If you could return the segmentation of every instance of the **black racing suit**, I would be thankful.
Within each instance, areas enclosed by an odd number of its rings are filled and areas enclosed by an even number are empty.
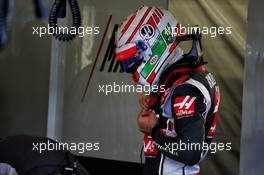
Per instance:
[[[159,114],[159,124],[153,128],[150,136],[146,135],[144,137],[144,149],[146,161],[144,171],[144,175],[155,175],[159,174],[178,175],[199,175],[200,169],[197,163],[205,157],[208,150],[207,149],[214,136],[220,98],[219,88],[212,74],[205,71],[201,65],[199,68],[195,69],[182,68],[167,76],[167,78],[164,82],[166,89],[165,93],[160,93],[154,97],[154,102],[152,109]]]

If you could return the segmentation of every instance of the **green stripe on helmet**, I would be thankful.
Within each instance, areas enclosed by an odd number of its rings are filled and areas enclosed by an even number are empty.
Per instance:
[[[162,37],[160,35],[158,39],[156,42],[151,49],[152,49],[152,54],[151,59],[149,59],[147,63],[146,63],[144,68],[141,72],[141,75],[145,78],[149,77],[148,76],[155,67],[157,64],[160,58],[165,51],[167,47],[167,46]],[[152,63],[153,59],[157,59],[153,64],[153,61]]]

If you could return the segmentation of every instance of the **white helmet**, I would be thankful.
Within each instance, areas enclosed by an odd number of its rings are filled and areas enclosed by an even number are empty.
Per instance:
[[[169,11],[160,8],[143,6],[135,12],[128,16],[119,26],[116,36],[116,56],[118,60],[119,60],[124,71],[128,72],[133,74],[133,79],[140,84],[145,85],[154,85],[158,83],[160,77],[162,72],[170,65],[175,62],[180,60],[183,56],[183,52],[179,46],[177,41],[171,42],[171,37],[176,34],[176,38],[180,33],[180,24],[173,16]]]

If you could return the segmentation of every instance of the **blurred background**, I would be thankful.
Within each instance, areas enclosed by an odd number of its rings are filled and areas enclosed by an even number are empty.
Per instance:
[[[246,156],[253,156],[251,152],[257,139],[251,139],[256,132],[263,133],[262,126],[255,130],[255,124],[264,122],[258,117],[263,116],[261,107],[251,108],[251,104],[261,105],[260,99],[255,100],[256,91],[264,90],[263,79],[253,79],[261,76],[261,68],[263,68],[263,36],[261,32],[264,28],[258,17],[260,11],[259,7],[264,3],[256,0],[224,0],[220,1],[204,0],[138,0],[128,1],[114,0],[110,1],[102,0],[78,0],[82,19],[82,26],[99,27],[100,31],[99,35],[86,35],[69,42],[59,42],[49,35],[41,37],[33,35],[33,27],[47,26],[49,19],[39,19],[35,17],[34,7],[31,0],[14,1],[12,29],[7,48],[0,50],[0,137],[22,134],[45,136],[64,142],[100,142],[100,151],[93,151],[82,154],[76,154],[90,172],[96,174],[103,170],[94,170],[93,165],[98,164],[103,164],[116,173],[124,171],[141,172],[140,157],[140,150],[142,146],[142,134],[137,130],[136,121],[137,114],[140,110],[138,103],[138,95],[131,93],[114,93],[107,95],[98,92],[98,85],[117,83],[131,84],[131,76],[122,73],[109,71],[112,63],[107,54],[107,49],[110,45],[115,25],[120,23],[122,19],[138,8],[143,4],[157,6],[167,9],[184,25],[195,25],[211,27],[231,27],[232,35],[203,36],[204,57],[209,63],[206,68],[215,75],[221,89],[221,101],[215,142],[232,142],[232,151],[223,151],[207,156],[206,160],[201,163],[202,174],[220,175],[225,174],[231,175],[244,174],[257,174],[256,168],[250,168],[243,153],[241,165],[245,168],[239,168],[240,158],[241,122],[243,117],[245,130],[242,129],[242,142],[246,144],[250,138],[251,146],[242,146]],[[88,90],[85,95],[86,86],[105,30],[107,33]],[[67,19],[61,20],[61,24],[68,25],[72,23],[70,10],[68,8]],[[50,9],[53,1],[49,0],[47,3]],[[245,93],[252,96],[243,95],[243,85]],[[109,20],[110,27],[106,28]],[[253,73],[252,70],[260,70]]]

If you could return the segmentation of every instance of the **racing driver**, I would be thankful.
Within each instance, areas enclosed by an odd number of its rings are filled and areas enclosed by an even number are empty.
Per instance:
[[[140,131],[144,133],[144,150],[145,158],[144,175],[156,175],[160,174],[173,175],[200,175],[200,169],[198,164],[206,155],[209,149],[203,149],[204,144],[210,145],[215,133],[216,122],[218,114],[218,109],[220,98],[219,88],[212,74],[208,72],[204,69],[204,62],[202,57],[201,36],[197,27],[189,34],[182,34],[179,30],[181,26],[179,22],[166,10],[154,7],[143,6],[127,17],[119,26],[116,36],[116,56],[125,72],[130,73],[135,82],[144,86],[148,85],[150,86],[157,85],[163,89],[149,95],[142,95],[140,99],[140,104],[143,110],[139,113],[137,122]],[[184,53],[182,49],[179,47],[179,43],[184,41],[192,41],[192,47],[188,53]]]

